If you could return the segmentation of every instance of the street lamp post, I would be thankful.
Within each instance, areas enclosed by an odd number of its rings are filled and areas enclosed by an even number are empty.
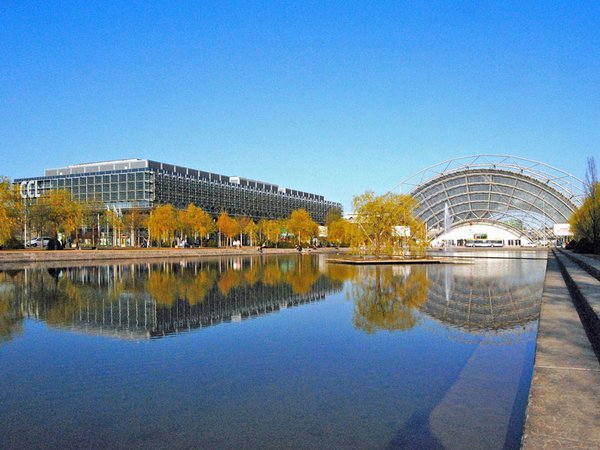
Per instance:
[[[27,246],[28,240],[27,236],[28,232],[28,228],[27,223],[28,225],[28,214],[29,202],[27,198],[23,198],[24,206],[24,219],[23,238],[23,242],[24,246]]]

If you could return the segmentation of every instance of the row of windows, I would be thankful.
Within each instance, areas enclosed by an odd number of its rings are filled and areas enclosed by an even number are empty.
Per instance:
[[[106,202],[128,201],[137,200],[144,200],[148,201],[152,200],[152,193],[145,191],[112,192],[93,193],[89,192],[73,191],[73,199],[78,201],[95,200]]]
[[[150,183],[139,182],[141,183],[119,183],[95,186],[96,185],[80,186],[65,186],[57,185],[56,187],[60,189],[68,189],[74,193],[84,192],[91,193],[116,192],[141,191],[153,191],[153,185]]]
[[[341,210],[340,204],[302,197],[298,197],[222,183],[217,183],[199,179],[190,179],[159,172],[139,172],[97,175],[93,174],[78,176],[47,178],[41,180],[40,187],[42,192],[52,189],[67,189],[72,192],[74,199],[81,201],[94,200],[113,203],[124,202],[131,204],[142,202],[153,203],[171,203],[182,209],[192,202],[213,214],[218,214],[222,209],[233,215],[246,215],[257,219],[287,217],[294,209],[305,208],[317,222],[323,222],[326,214],[332,207]]]
[[[225,184],[210,183],[202,180],[188,180],[163,174],[158,174],[155,181],[156,191],[156,201],[160,203],[171,203],[178,207],[184,207],[190,203],[196,204],[211,213],[217,214],[223,209],[234,215],[246,215],[257,218],[269,218],[286,217],[295,209],[302,208],[306,209],[316,221],[323,222],[327,211],[332,207],[339,207],[339,205],[311,199],[286,196],[257,190],[245,189]]]
[[[113,183],[132,183],[145,181],[150,182],[152,179],[152,174],[147,172],[137,172],[137,173],[94,175],[71,177],[57,178],[56,182],[58,186],[98,185]]]

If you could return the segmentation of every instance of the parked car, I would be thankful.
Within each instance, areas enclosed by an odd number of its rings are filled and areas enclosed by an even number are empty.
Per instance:
[[[38,238],[34,238],[29,241],[28,247],[43,247],[43,248],[47,247],[49,242],[51,238],[49,237],[36,237]]]

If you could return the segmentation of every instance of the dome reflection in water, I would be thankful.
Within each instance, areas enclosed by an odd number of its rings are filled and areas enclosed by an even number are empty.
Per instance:
[[[3,267],[0,276],[0,385],[0,447],[191,447],[201,442],[203,447],[417,448],[518,448],[530,377],[545,261],[516,259],[480,260],[471,265],[355,266],[329,264],[319,256],[295,255],[291,256],[170,261],[73,267]],[[48,436],[48,429],[62,430]]]

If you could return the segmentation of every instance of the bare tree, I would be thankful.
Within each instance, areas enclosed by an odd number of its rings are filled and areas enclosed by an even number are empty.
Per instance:
[[[596,168],[595,159],[593,156],[587,158],[586,182],[586,188],[588,195],[593,196],[595,195],[595,187],[598,182],[597,170]]]
[[[600,252],[600,186],[594,157],[587,157],[586,184],[587,197],[586,202],[587,204],[589,201],[589,207],[585,208],[587,215],[588,215],[587,220],[589,224],[589,237],[592,243],[593,248],[595,252]]]

